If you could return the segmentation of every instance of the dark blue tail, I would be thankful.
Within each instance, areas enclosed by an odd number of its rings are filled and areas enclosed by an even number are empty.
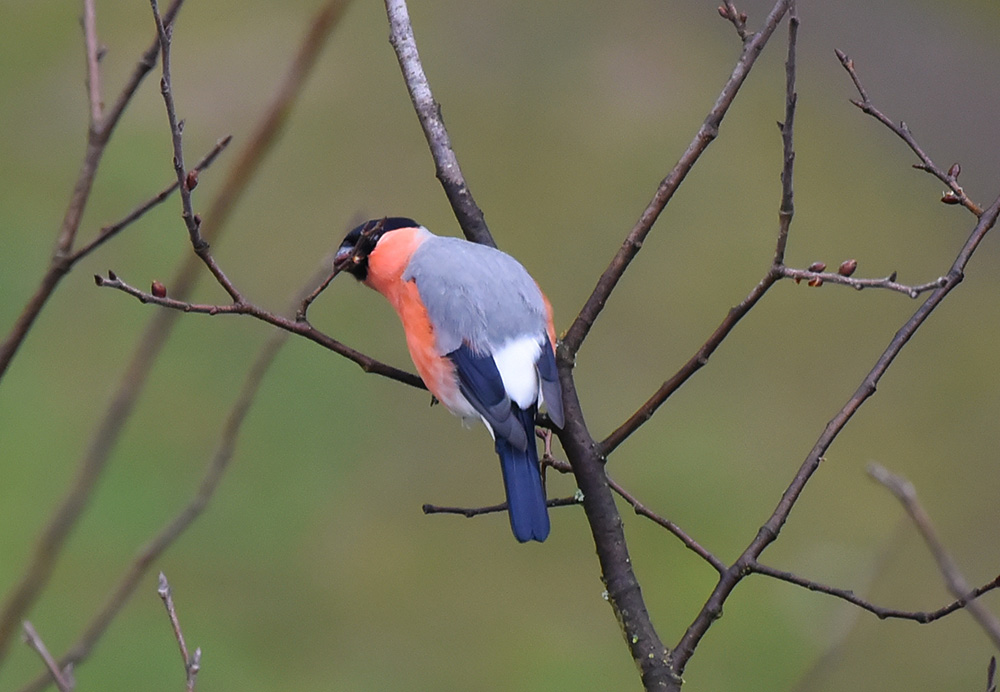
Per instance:
[[[535,406],[524,412],[515,405],[512,410],[524,426],[528,441],[526,449],[520,450],[501,437],[497,437],[495,447],[500,458],[511,526],[516,539],[521,542],[532,540],[543,541],[547,538],[550,528],[545,495],[540,474],[534,431]]]

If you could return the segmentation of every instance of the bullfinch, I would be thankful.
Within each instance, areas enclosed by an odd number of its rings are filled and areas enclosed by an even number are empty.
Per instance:
[[[500,460],[512,532],[519,542],[546,540],[550,528],[534,433],[536,411],[543,402],[553,425],[563,427],[563,405],[554,354],[555,336],[550,303],[522,265],[502,251],[458,238],[436,236],[410,218],[390,217],[366,222],[350,231],[336,253],[335,266],[385,296],[400,316],[412,362],[432,395],[461,419],[480,419],[492,434]]]

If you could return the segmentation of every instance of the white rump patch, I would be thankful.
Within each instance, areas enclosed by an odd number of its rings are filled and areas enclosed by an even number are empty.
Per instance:
[[[522,409],[526,409],[539,400],[539,382],[536,365],[541,353],[541,346],[535,337],[526,335],[507,342],[499,349],[493,353],[493,359],[499,372],[508,396]]]

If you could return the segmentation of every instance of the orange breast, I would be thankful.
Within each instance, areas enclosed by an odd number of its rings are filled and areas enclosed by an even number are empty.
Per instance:
[[[369,257],[368,276],[365,283],[385,296],[395,309],[402,323],[412,361],[425,384],[436,398],[454,411],[460,398],[453,363],[438,352],[432,326],[414,281],[402,281],[402,275],[413,253],[426,237],[426,232],[419,229],[400,229],[386,234],[381,238]]]

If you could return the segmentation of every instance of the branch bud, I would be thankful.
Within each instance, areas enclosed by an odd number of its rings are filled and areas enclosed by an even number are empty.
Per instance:
[[[840,275],[847,277],[851,276],[855,272],[858,263],[856,259],[849,259],[841,263],[837,270]]]
[[[819,277],[814,277],[808,282],[808,286],[813,287],[818,287],[823,285],[823,279]]]
[[[823,272],[826,268],[827,265],[823,262],[814,262],[808,266],[808,271],[813,272]]]
[[[188,191],[193,190],[197,186],[198,182],[199,173],[197,169],[192,169],[188,171],[185,180],[185,186]]]
[[[949,168],[948,172],[948,176],[952,179],[957,179],[961,172],[961,168],[960,164],[956,162]]]
[[[942,203],[952,205],[956,205],[961,204],[961,200],[955,192],[951,190],[948,190],[943,193],[941,200]]]
[[[165,298],[167,294],[166,288],[160,281],[154,280],[151,285],[151,293],[154,297],[161,298]]]

